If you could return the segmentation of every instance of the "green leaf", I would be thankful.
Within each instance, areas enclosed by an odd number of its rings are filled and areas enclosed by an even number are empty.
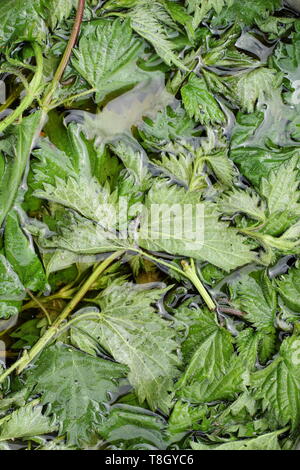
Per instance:
[[[300,375],[300,360],[299,355],[300,339],[295,336],[285,339],[282,343],[278,357],[267,367],[254,373],[251,380],[252,385],[256,390],[255,397],[262,400],[264,409],[268,409],[271,414],[276,420],[280,426],[284,426],[290,422],[295,430],[299,425],[300,419],[300,383],[299,379]]]
[[[275,431],[277,432],[270,433],[251,439],[247,439],[235,441],[229,441],[229,442],[217,445],[208,445],[203,443],[197,442],[191,442],[191,446],[193,450],[219,450],[224,451],[229,450],[235,450],[239,451],[244,450],[270,450],[281,450],[278,440],[279,435],[283,433],[283,431]]]
[[[201,429],[200,420],[205,419],[207,412],[207,406],[193,406],[189,403],[181,401],[177,401],[173,409],[168,421],[168,433],[170,435],[172,442],[176,441],[181,440],[184,435],[190,432],[191,429],[196,430]]]
[[[298,151],[293,147],[281,147],[273,149],[266,148],[268,149],[252,146],[241,146],[241,147],[233,149],[230,154],[230,158],[235,162],[244,176],[258,189],[262,178],[269,174],[269,172],[273,170],[275,171],[279,169],[282,163],[286,162],[294,156],[298,156]]]
[[[215,9],[214,10],[218,15],[222,10],[223,8],[227,6],[232,4],[233,0],[186,0],[186,3],[190,12],[194,12],[194,20],[193,22],[195,29],[211,9]]]
[[[169,399],[169,393],[173,388],[173,380],[178,373],[177,367],[179,363],[176,352],[178,346],[175,340],[175,332],[170,323],[159,316],[152,305],[161,297],[164,291],[147,287],[125,284],[121,286],[112,285],[105,290],[97,300],[102,311],[93,319],[87,320],[78,318],[79,321],[72,331],[72,341],[76,346],[76,329],[78,324],[79,331],[86,334],[94,344],[98,343],[105,349],[119,362],[126,364],[130,370],[128,378],[135,389],[140,401],[147,400],[152,409],[160,408],[168,411]]]
[[[177,3],[173,1],[168,0],[164,0],[164,5],[166,9],[174,21],[175,21],[184,26],[185,26],[187,33],[190,39],[193,40],[195,35],[193,24],[193,20],[192,16],[188,14],[187,10],[184,7],[184,6]]]
[[[84,145],[84,141],[78,137],[77,146],[77,152],[79,152],[81,143],[82,153],[76,155],[73,151],[73,162],[68,158],[67,154],[54,147],[47,140],[42,141],[41,148],[35,152],[35,156],[40,160],[33,165],[34,179],[33,188],[37,188],[32,195],[57,203],[74,210],[89,219],[100,222],[107,228],[112,228],[114,225],[114,218],[111,212],[111,208],[115,203],[115,199],[111,194],[109,185],[101,186],[96,177],[92,175],[89,149]],[[77,159],[77,155],[81,155],[81,159]]]
[[[177,384],[178,392],[178,396],[196,403],[203,403],[221,399],[227,399],[232,397],[243,388],[243,378],[244,368],[237,358],[234,354],[232,339],[230,333],[223,328],[219,327],[216,321],[213,313],[206,313],[205,317],[202,318],[203,313],[199,315],[199,324],[194,323],[192,333],[197,334],[195,348],[193,355],[189,350],[190,361],[183,375]],[[188,340],[188,346],[190,349],[194,341]]]
[[[225,117],[218,103],[212,94],[208,89],[205,80],[196,76],[195,74],[191,74],[188,83],[181,88],[181,93],[184,105],[190,117],[203,124],[219,124],[224,123]]]
[[[45,33],[46,33],[43,19],[39,14],[37,7],[39,4],[39,0],[8,0],[4,2],[1,2],[0,9],[1,24],[0,29],[0,46],[2,47],[17,42],[38,40],[36,41],[41,41],[45,39]]]
[[[89,255],[103,253],[107,253],[124,249],[130,249],[132,246],[132,242],[126,238],[120,237],[114,228],[110,229],[73,214],[69,213],[64,222],[58,227],[55,235],[52,234],[46,238],[42,233],[39,239],[39,245],[43,248],[55,248],[61,250],[67,250],[73,253]],[[65,252],[64,260],[52,259],[51,264],[54,265],[57,261],[61,263],[62,269],[75,262],[76,258]],[[61,253],[58,253],[58,257],[61,258]],[[106,224],[106,218],[102,221]],[[63,260],[67,264],[62,264]],[[52,265],[51,272],[54,269]],[[48,270],[51,269],[49,265]],[[70,258],[70,264],[68,258]]]
[[[39,393],[43,404],[51,404],[51,410],[55,415],[60,424],[60,435],[66,434],[69,443],[79,446],[91,442],[96,431],[96,425],[100,423],[106,412],[106,406],[110,400],[109,395],[117,392],[119,380],[126,375],[126,367],[91,356],[66,345],[59,343],[44,350],[30,370],[26,374],[26,384],[32,388],[34,394]]]
[[[151,412],[145,409],[127,405],[117,404],[112,407],[108,418],[99,428],[99,432],[100,436],[112,445],[124,450],[146,450],[153,449],[161,450],[166,449],[167,446],[164,434],[165,423],[162,417]]]
[[[43,15],[45,19],[50,25],[52,29],[64,20],[70,16],[72,9],[77,7],[77,0],[42,0],[40,3],[44,9],[44,13]]]
[[[247,314],[247,320],[254,324],[258,330],[270,333],[274,332],[275,318],[277,303],[276,292],[265,272],[257,272],[254,276],[248,275],[235,282],[234,287],[237,298],[236,302]]]
[[[279,294],[283,299],[286,305],[294,311],[300,313],[300,268],[294,268],[289,270],[288,276],[282,276],[282,278],[277,281],[277,286]]]
[[[243,74],[239,77],[234,77],[233,85],[238,99],[241,103],[242,109],[249,113],[253,113],[255,109],[257,101],[263,101],[270,97],[277,83],[277,77],[272,69],[263,68],[259,68]]]
[[[242,190],[234,188],[231,192],[221,195],[220,200],[218,206],[220,213],[228,215],[235,215],[239,213],[244,214],[257,221],[264,222],[266,217],[265,215],[266,209],[266,205],[254,191]]]
[[[5,157],[5,166],[3,174],[0,173],[0,226],[1,226],[7,214],[14,204],[17,192],[22,181],[22,177],[24,172],[37,134],[41,116],[40,112],[37,112],[23,119],[21,123],[14,127],[11,135],[5,143],[7,143],[8,153]],[[3,141],[0,142],[3,146]]]
[[[131,87],[146,78],[146,74],[139,69],[136,64],[137,59],[142,49],[142,42],[136,39],[133,35],[129,20],[123,22],[117,19],[113,21],[107,20],[102,20],[95,26],[88,26],[80,40],[78,48],[74,50],[75,57],[72,61],[72,65],[91,86],[96,89],[96,102],[101,102],[109,94],[120,89]]]
[[[223,10],[217,18],[213,20],[213,24],[222,24],[230,22],[243,23],[249,25],[268,17],[268,15],[278,8],[282,7],[282,0],[252,0],[247,4],[242,0],[233,0],[232,5],[228,8]]]
[[[0,253],[0,300],[6,300],[4,301],[10,300],[15,301],[22,300],[25,296],[25,289],[18,276],[15,272],[10,264],[4,256]]]
[[[57,430],[57,426],[53,420],[42,414],[43,406],[35,406],[29,403],[25,406],[13,412],[0,428],[0,440],[2,441],[14,439],[27,438],[51,433]]]
[[[152,187],[146,200],[146,206],[150,211],[151,205],[160,204],[159,212],[151,213],[142,219],[139,236],[139,243],[143,248],[153,251],[164,251],[177,256],[184,256],[207,261],[227,271],[251,262],[253,255],[249,247],[244,244],[244,240],[232,229],[228,227],[226,223],[218,221],[218,212],[210,204],[197,204],[198,195],[185,192],[183,188],[159,184]],[[166,235],[166,227],[169,227],[169,231]],[[198,231],[194,232],[197,225]],[[162,207],[162,201],[166,205]]]
[[[275,51],[275,59],[276,63],[287,76],[292,83],[299,78],[300,58],[300,36],[299,31],[291,35],[291,42],[289,43],[280,42],[277,47]]]
[[[35,251],[31,240],[25,235],[20,226],[17,213],[12,211],[8,215],[5,228],[5,235],[4,242],[6,258],[18,275],[24,287],[34,291],[39,291],[45,289],[47,282],[43,267]]]
[[[136,142],[127,142],[123,140],[119,140],[121,141],[114,142],[111,147],[114,152],[121,160],[128,171],[128,173],[134,177],[135,182],[139,187],[142,190],[147,188],[150,176],[148,169],[148,158],[145,152],[142,147],[134,146]]]
[[[152,2],[150,3],[144,3],[131,10],[130,14],[131,26],[134,30],[138,34],[149,42],[154,48],[159,56],[169,65],[173,64],[181,69],[186,70],[186,68],[183,63],[174,52],[175,45],[168,37],[166,33],[164,24],[162,22],[166,16],[167,12],[159,2]]]
[[[144,123],[140,127],[140,132],[144,138],[151,143],[158,144],[165,141],[176,140],[183,138],[191,137],[194,133],[196,124],[192,119],[190,119],[185,111],[181,106],[177,105],[177,107],[173,109],[169,106],[162,111],[158,112],[154,120],[147,118],[144,119]]]
[[[269,212],[271,214],[278,214],[288,209],[289,214],[295,214],[300,216],[300,205],[299,201],[300,197],[299,184],[299,170],[295,167],[299,159],[295,157],[286,163],[282,164],[277,171],[271,171],[268,176],[268,178],[262,178],[261,185],[261,193],[267,200]]]

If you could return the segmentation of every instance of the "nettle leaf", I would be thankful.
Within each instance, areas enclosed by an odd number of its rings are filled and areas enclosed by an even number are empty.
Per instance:
[[[222,9],[227,6],[230,6],[234,0],[185,0],[189,11],[194,13],[194,18],[193,25],[195,29],[211,9],[215,9],[214,10],[217,14],[221,13]]]
[[[221,195],[218,204],[219,211],[223,214],[230,215],[234,215],[240,213],[244,214],[255,220],[262,222],[265,222],[266,218],[266,204],[260,198],[258,194],[253,191],[249,190],[243,190],[234,188],[233,190],[226,194]]]
[[[221,150],[216,149],[216,150],[203,155],[202,160],[207,163],[217,178],[220,182],[228,186],[232,185],[234,173],[234,169],[232,163],[232,161],[228,158],[228,154],[227,149],[219,149]]]
[[[1,140],[0,147],[2,151],[4,145],[4,161],[5,165],[2,172],[0,172],[0,225],[1,227],[6,216],[14,204],[19,187],[21,183],[23,174],[25,170],[39,127],[41,116],[40,112],[36,112],[29,116],[24,118],[21,123],[15,126],[7,140]]]
[[[243,110],[249,113],[254,112],[257,101],[263,102],[270,97],[277,84],[278,78],[274,70],[265,68],[258,68],[256,69],[242,74],[238,77],[233,79],[233,85],[238,99],[241,104]]]
[[[142,49],[142,42],[135,37],[133,35],[129,20],[123,22],[118,19],[113,21],[109,20],[102,20],[95,26],[88,25],[80,40],[78,48],[74,50],[75,59],[72,60],[72,65],[91,86],[96,89],[96,102],[101,102],[108,94],[123,88],[127,88],[146,78],[146,74],[136,66],[137,59]]]
[[[175,45],[169,38],[166,31],[166,28],[163,22],[166,21],[170,24],[171,17],[166,19],[167,13],[164,7],[158,2],[153,2],[149,3],[143,3],[130,11],[129,15],[130,17],[130,23],[134,31],[149,42],[154,48],[159,56],[169,65],[173,64],[181,69],[186,70],[186,68],[183,63],[178,57],[174,51]]]
[[[35,252],[32,241],[25,234],[20,226],[17,213],[15,211],[11,211],[8,216],[6,221],[4,239],[5,254],[8,261],[18,275],[24,287],[34,291],[43,290],[46,286],[47,282],[44,270],[40,260]]]
[[[182,5],[173,1],[169,0],[164,0],[164,5],[167,11],[170,15],[174,21],[184,26],[185,26],[188,35],[191,40],[193,40],[195,36],[195,33],[193,23],[193,16],[189,15],[185,7]]]
[[[203,124],[220,124],[225,122],[225,117],[218,103],[211,92],[208,89],[204,78],[198,77],[194,74],[191,74],[187,83],[181,89],[181,94],[184,105],[190,117]]]
[[[193,450],[218,450],[222,451],[231,450],[235,450],[239,451],[244,450],[248,451],[251,450],[281,450],[278,440],[279,436],[285,431],[275,431],[277,432],[268,433],[258,437],[250,439],[246,439],[234,441],[223,443],[216,445],[197,442],[191,442],[191,446]]]
[[[254,373],[251,380],[252,385],[256,390],[255,397],[262,400],[264,409],[268,409],[271,414],[277,421],[280,426],[291,423],[294,430],[299,426],[300,418],[300,391],[299,384],[300,360],[299,356],[300,340],[298,336],[293,336],[284,340],[281,346],[279,354],[271,364],[265,368]]]
[[[50,25],[52,29],[58,24],[69,17],[73,9],[77,7],[77,0],[42,0],[41,3],[44,9],[44,18]]]
[[[300,201],[299,180],[299,171],[296,166],[299,158],[294,157],[286,163],[282,164],[278,170],[270,172],[268,178],[262,178],[261,183],[261,194],[267,199],[269,214],[277,214],[282,212],[288,210],[290,214],[295,214],[300,216],[300,206],[299,199]]]
[[[26,292],[24,287],[19,278],[8,261],[4,256],[5,255],[0,254],[0,318],[10,318],[10,317],[18,314],[21,305],[21,301],[25,298]]]
[[[213,24],[222,24],[230,22],[244,23],[244,24],[248,25],[252,24],[256,22],[261,22],[265,18],[271,13],[282,6],[282,0],[253,0],[246,4],[241,0],[233,0],[232,5],[228,8],[223,10],[219,16],[213,20]]]
[[[57,228],[56,234],[52,235],[47,238],[42,234],[39,238],[39,245],[44,248],[54,248],[62,250],[67,250],[73,253],[88,255],[103,253],[107,253],[124,249],[130,249],[132,242],[127,239],[127,234],[122,238],[114,228],[110,229],[78,216],[71,214],[63,225]],[[71,256],[71,263],[66,259],[67,267],[77,259]],[[69,255],[65,255],[64,258],[69,258]],[[61,257],[61,252],[58,256]],[[103,222],[106,223],[104,218]]]
[[[19,439],[21,438],[25,439],[31,437],[51,433],[57,430],[57,425],[53,419],[42,414],[43,406],[34,406],[34,404],[29,403],[9,415],[2,426],[0,424],[0,441]]]
[[[0,46],[2,47],[9,43],[33,40],[42,41],[45,37],[45,33],[44,22],[42,18],[39,14],[36,8],[39,3],[37,0],[8,0],[4,2],[1,2],[0,9],[0,16],[2,19],[0,29]]]
[[[179,182],[183,184],[188,188],[192,180],[194,172],[194,164],[195,160],[191,153],[182,153],[178,155],[172,154],[162,154],[161,160],[155,160],[154,162],[157,167],[161,170],[163,174],[170,178],[176,179]]]
[[[146,199],[146,206],[149,212],[142,218],[139,236],[139,243],[143,248],[153,251],[164,251],[177,256],[184,256],[207,261],[227,271],[251,262],[253,255],[250,248],[244,243],[244,239],[240,236],[224,222],[219,221],[216,209],[211,204],[199,204],[197,193],[187,193],[183,188],[159,184],[152,187]]]
[[[299,151],[293,147],[265,148],[254,146],[241,146],[230,151],[230,157],[238,166],[243,175],[252,183],[258,191],[260,187],[261,179],[267,175],[271,170],[278,171],[282,164],[291,160],[294,156],[298,157]]]
[[[240,356],[251,371],[255,368],[258,356],[259,345],[262,338],[260,333],[251,328],[247,328],[239,333],[236,339],[237,347]]]
[[[176,402],[168,421],[168,426],[167,430],[172,442],[180,441],[185,434],[190,433],[191,428],[194,431],[201,429],[201,421],[205,420],[207,413],[207,409],[206,405],[193,406],[189,403],[180,400]]]
[[[44,42],[47,36],[47,26],[53,28],[59,23],[70,16],[73,7],[77,7],[77,0],[8,0],[5,2],[1,2],[0,9],[0,16],[2,20],[0,28],[0,47],[17,42],[30,41]]]
[[[239,353],[239,357],[243,360],[244,364],[251,370],[254,370],[257,365],[258,360],[261,364],[265,364],[274,353],[275,349],[275,345],[276,337],[273,330],[268,333],[266,329],[262,328],[257,331],[251,328],[247,328],[239,333],[236,339],[236,342]]]
[[[247,319],[255,325],[257,329],[270,333],[274,332],[274,325],[277,306],[277,299],[276,292],[265,272],[259,272],[252,275],[244,276],[233,285],[237,298],[236,302],[247,314]]]
[[[68,443],[80,446],[93,441],[93,436],[96,432],[96,426],[101,423],[106,412],[106,407],[110,400],[109,394],[117,392],[120,379],[126,375],[127,368],[118,364],[88,355],[62,343],[58,343],[45,349],[36,361],[33,368],[26,372],[26,385],[32,389],[33,394],[39,393],[43,404],[51,404],[51,410],[55,415],[59,423],[59,435],[67,434]]]
[[[177,384],[178,394],[180,397],[191,401],[195,403],[203,403],[221,399],[229,399],[235,396],[235,394],[243,389],[244,385],[244,379],[243,375],[245,372],[243,365],[234,354],[232,338],[229,332],[217,324],[213,313],[207,313],[207,317],[204,324],[200,313],[199,318],[200,324],[194,323],[193,327],[196,328],[197,336],[200,340],[197,345],[192,356],[190,350],[191,359],[183,375]],[[193,342],[189,341],[189,348],[193,346]]]
[[[89,219],[100,222],[107,228],[113,228],[115,220],[111,208],[115,203],[115,199],[111,194],[109,185],[104,186],[100,185],[97,179],[92,173],[88,150],[84,146],[84,142],[82,141],[81,167],[76,167],[78,163],[76,160],[70,161],[66,153],[58,149],[45,140],[43,141],[39,150],[35,151],[35,155],[40,161],[33,164],[34,179],[33,188],[38,188],[32,193],[36,197],[57,203],[74,210]]]
[[[280,42],[277,47],[275,51],[275,59],[276,63],[280,68],[288,77],[291,82],[293,82],[298,79],[299,75],[300,61],[300,36],[299,31],[291,35],[291,43],[286,43]]]
[[[283,299],[286,305],[294,311],[296,312],[300,312],[300,268],[291,268],[287,276],[282,276],[282,278],[277,281],[277,288],[280,295]]]
[[[173,388],[173,380],[178,373],[177,367],[179,363],[176,352],[178,346],[175,337],[175,332],[170,323],[159,316],[152,304],[160,299],[164,291],[160,289],[151,289],[151,285],[137,286],[130,284],[125,284],[121,286],[111,285],[96,299],[102,310],[95,319],[87,320],[81,319],[72,330],[72,342],[76,345],[76,331],[77,325],[81,334],[83,331],[94,344],[98,343],[112,355],[117,361],[127,365],[130,370],[128,378],[135,389],[140,401],[147,400],[152,409],[160,408],[168,411],[169,403],[169,393]]]
[[[135,182],[141,190],[146,189],[148,185],[150,177],[148,167],[149,161],[146,153],[143,148],[136,145],[134,141],[132,143],[122,140],[113,143],[111,147],[114,152],[121,160],[128,171],[128,173],[134,177]]]
[[[111,407],[109,416],[99,428],[99,432],[100,436],[112,445],[124,450],[133,450],[166,449],[167,445],[164,433],[165,423],[162,417],[145,409],[127,405],[117,404]]]

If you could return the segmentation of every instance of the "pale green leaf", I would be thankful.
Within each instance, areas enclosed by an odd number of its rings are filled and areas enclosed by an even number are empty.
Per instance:
[[[154,48],[159,56],[169,65],[173,64],[182,69],[186,70],[186,68],[174,51],[175,46],[169,38],[166,32],[164,24],[160,21],[166,17],[166,11],[159,2],[152,2],[150,3],[146,3],[131,10],[130,14],[131,26],[137,33],[148,41]]]
[[[270,365],[263,369],[252,374],[252,386],[256,388],[255,397],[262,400],[264,409],[268,409],[270,413],[274,416],[280,426],[284,426],[290,422],[295,429],[299,426],[300,418],[300,341],[298,336],[293,336],[284,340],[281,346],[279,355]]]
[[[278,291],[280,295],[283,299],[287,306],[296,312],[300,312],[300,268],[294,268],[290,269],[288,275],[284,276],[279,280],[277,281],[277,285]]]
[[[254,191],[244,190],[234,188],[233,190],[226,194],[222,195],[218,204],[219,211],[223,214],[230,215],[234,215],[240,213],[244,214],[255,220],[261,221],[261,222],[265,221],[266,205]]]
[[[195,74],[191,74],[188,82],[181,89],[182,100],[189,116],[202,124],[220,124],[225,122],[225,117],[218,103],[212,93],[208,89],[204,79],[196,76]]]
[[[89,441],[96,431],[96,424],[100,422],[106,411],[106,406],[110,400],[109,395],[117,391],[119,380],[126,375],[126,368],[118,364],[88,355],[69,346],[60,343],[45,349],[35,363],[33,368],[27,374],[26,382],[28,387],[32,387],[34,393],[40,393],[42,404],[50,403],[52,412],[60,423],[60,434],[66,434],[70,444],[81,445]]]
[[[246,112],[250,113],[254,112],[258,100],[264,102],[266,98],[270,97],[277,83],[277,77],[274,70],[262,67],[246,73],[242,74],[236,78],[234,76],[233,84],[237,97],[242,107]]]
[[[137,286],[129,284],[125,284],[121,286],[112,285],[105,290],[97,300],[102,311],[93,319],[83,319],[77,323],[80,332],[84,332],[95,344],[99,343],[104,348],[119,362],[126,364],[130,370],[128,378],[135,389],[140,401],[147,400],[152,409],[160,408],[164,410],[168,410],[169,398],[168,394],[173,389],[173,380],[178,374],[177,367],[179,363],[176,353],[177,345],[175,338],[175,332],[170,323],[159,316],[152,305],[156,301],[162,296],[163,291],[159,289],[152,289],[146,286]],[[76,325],[72,331],[72,341],[76,345]]]
[[[233,451],[231,450],[239,451],[243,450],[250,451],[250,450],[259,451],[265,450],[268,451],[281,450],[278,440],[279,435],[283,433],[283,431],[275,431],[277,432],[270,433],[251,439],[247,439],[235,441],[231,441],[217,445],[211,445],[203,443],[195,442],[191,442],[192,449],[197,451],[210,450]]]
[[[269,213],[274,214],[282,212],[286,210],[291,214],[295,214],[300,216],[300,205],[299,201],[300,197],[299,184],[299,172],[296,167],[298,158],[294,157],[286,163],[281,165],[277,171],[274,170],[270,172],[268,178],[262,178],[261,185],[261,194],[266,198],[268,205]]]
[[[57,426],[53,420],[42,414],[42,406],[35,406],[32,404],[28,404],[13,412],[0,428],[0,441],[15,439],[32,437],[45,434],[49,434],[57,430]]]
[[[80,40],[78,48],[74,50],[75,57],[72,62],[73,66],[92,87],[96,89],[96,101],[99,102],[103,100],[107,94],[134,85],[147,76],[135,65],[142,46],[141,41],[134,37],[128,20],[123,22],[118,19],[113,21],[107,20],[103,20],[95,26],[89,25]]]
[[[224,222],[219,221],[216,209],[211,204],[197,204],[197,193],[186,193],[183,188],[168,186],[160,184],[152,187],[146,201],[147,208],[151,210],[151,205],[160,204],[160,207],[156,206],[156,211],[151,211],[142,219],[139,236],[139,244],[144,248],[154,251],[165,251],[176,256],[185,256],[207,261],[227,271],[251,262],[254,258],[250,248],[244,243],[244,239],[240,236]]]

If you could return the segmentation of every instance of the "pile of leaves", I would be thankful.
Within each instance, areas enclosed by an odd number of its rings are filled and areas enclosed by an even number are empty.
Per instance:
[[[0,57],[1,91],[7,91],[0,107],[0,360],[0,449],[62,450],[69,449],[101,449],[292,450],[299,446],[300,410],[300,161],[300,23],[297,12],[279,0],[112,0],[0,0]],[[166,213],[160,213],[155,223],[145,216],[145,209],[162,202],[179,210],[168,217],[178,226],[181,207],[191,207],[189,224],[203,226],[203,240],[165,237]],[[124,200],[127,205],[125,213],[119,214]],[[127,226],[127,236],[118,236]]]

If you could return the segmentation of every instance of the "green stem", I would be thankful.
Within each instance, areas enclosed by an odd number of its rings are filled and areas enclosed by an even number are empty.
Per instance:
[[[35,100],[42,81],[43,75],[43,56],[42,51],[39,45],[34,42],[32,45],[36,59],[36,72],[30,84],[30,92],[28,92],[18,107],[8,116],[4,120],[0,122],[0,133],[3,133],[6,128],[10,125],[23,114],[26,109],[31,106],[32,102]]]
[[[0,376],[0,384],[14,371],[16,370],[19,375],[40,353],[55,336],[57,333],[58,329],[62,323],[70,314],[86,294],[97,279],[107,268],[110,264],[122,255],[124,251],[114,253],[101,263],[100,263],[91,275],[55,321],[52,325],[29,351],[25,351],[22,357],[17,361]]]
[[[199,278],[196,272],[193,260],[191,260],[192,266],[189,265],[186,261],[182,261],[183,269],[178,268],[172,264],[164,261],[146,253],[143,250],[133,249],[130,251],[134,251],[151,260],[158,264],[165,266],[183,276],[190,280],[196,288],[210,310],[215,310],[216,306],[214,302],[206,290]]]
[[[85,0],[78,0],[78,6],[75,21],[70,38],[69,39],[68,43],[61,61],[57,69],[53,79],[50,86],[49,90],[43,100],[42,106],[47,109],[51,101],[53,95],[60,81],[71,56],[73,48],[76,42],[80,29],[83,17],[85,4]]]
[[[40,297],[36,299],[42,304],[45,303],[48,303],[54,300],[58,300],[63,299],[61,300],[69,299],[74,294],[76,289],[71,289],[73,290],[66,291],[62,291],[62,290],[55,294],[51,296],[45,297]],[[36,308],[36,306],[37,302],[31,300],[22,306],[21,310],[24,311],[28,310],[32,308]]]
[[[39,302],[38,298],[35,297],[29,289],[26,289],[26,290],[28,294],[32,299],[35,304],[42,310],[46,317],[49,325],[51,326],[52,324],[50,316],[46,308]]]
[[[4,103],[0,106],[0,112],[2,112],[8,108],[9,108],[10,105],[14,103],[14,102],[19,96],[22,89],[22,86],[19,86],[14,89],[14,90]]]
[[[95,92],[96,90],[96,88],[92,88],[90,89],[85,91],[74,95],[70,96],[64,100],[63,100],[59,102],[53,102],[52,106],[51,104],[51,109],[53,109],[61,106],[65,104],[75,100],[86,96]]]
[[[187,261],[182,261],[183,268],[185,273],[188,278],[194,285],[195,286],[210,310],[215,310],[216,306],[214,302],[205,288],[199,278],[196,271],[193,260],[191,260],[191,265],[186,262]]]

